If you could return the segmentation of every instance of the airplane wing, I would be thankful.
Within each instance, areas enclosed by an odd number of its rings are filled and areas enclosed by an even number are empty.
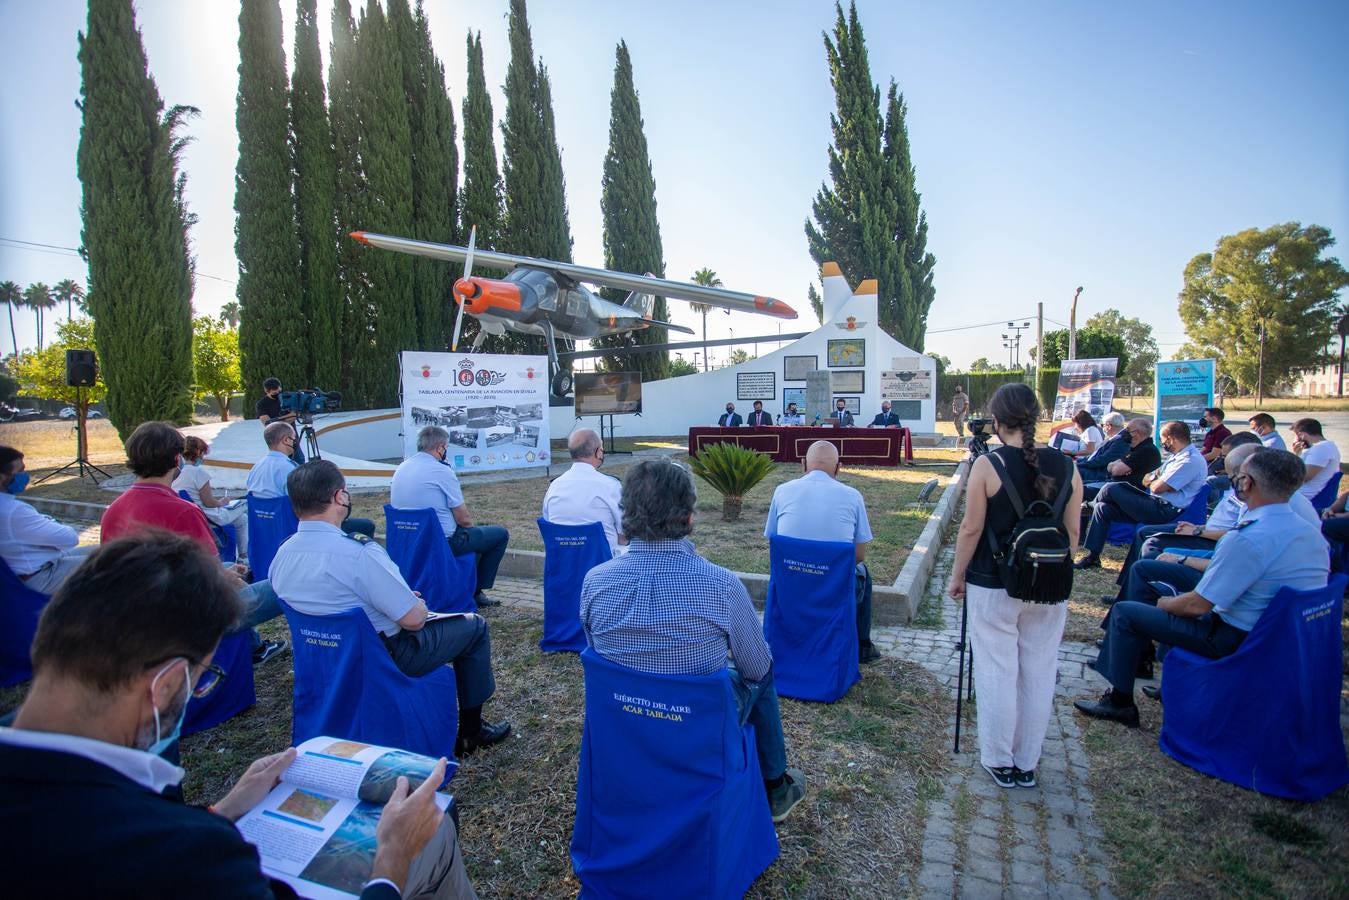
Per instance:
[[[785,319],[797,319],[797,312],[782,301],[773,298],[694,284],[582,266],[537,258],[502,253],[474,248],[473,256],[475,265],[507,270],[522,266],[557,272],[575,280],[621,290],[637,291],[739,311],[768,315]],[[468,254],[468,248],[360,231],[354,231],[350,236],[370,247],[463,264]]]

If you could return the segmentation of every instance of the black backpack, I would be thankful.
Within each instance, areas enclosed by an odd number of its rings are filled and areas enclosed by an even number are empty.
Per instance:
[[[1009,536],[1000,546],[990,529],[984,531],[996,563],[1001,581],[1009,596],[1028,602],[1052,604],[1066,601],[1072,590],[1074,569],[1069,538],[1062,522],[1064,509],[1071,492],[1073,472],[1069,469],[1052,506],[1046,500],[1036,499],[1028,507],[1024,506],[1019,492],[999,455],[991,452],[990,458],[1018,518]]]

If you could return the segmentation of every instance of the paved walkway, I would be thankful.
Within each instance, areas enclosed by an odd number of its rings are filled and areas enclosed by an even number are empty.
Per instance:
[[[973,717],[967,714],[961,730],[961,753],[954,756],[954,773],[946,779],[942,798],[930,803],[917,888],[923,898],[1051,897],[1074,898],[1113,898],[1100,829],[1094,819],[1094,805],[1087,781],[1089,766],[1070,700],[1102,690],[1102,681],[1084,664],[1096,655],[1095,647],[1067,642],[1061,645],[1056,706],[1037,771],[1037,789],[1000,789],[979,765]],[[954,550],[949,543],[938,560],[926,596],[941,607],[944,622],[942,629],[898,628],[874,629],[873,639],[884,653],[920,663],[948,687],[951,697],[948,735],[953,738],[958,659],[959,609],[944,593]]]

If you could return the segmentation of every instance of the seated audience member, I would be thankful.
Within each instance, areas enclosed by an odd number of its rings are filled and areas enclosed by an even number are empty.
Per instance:
[[[448,663],[454,666],[459,707],[459,732],[456,742],[457,756],[503,741],[510,731],[510,722],[494,724],[483,720],[482,707],[495,691],[489,631],[486,621],[478,614],[464,614],[428,621],[427,605],[411,590],[382,546],[362,535],[344,534],[339,527],[350,502],[341,471],[331,461],[313,460],[294,470],[288,479],[288,492],[300,522],[298,531],[279,548],[270,571],[274,586],[286,603],[301,613],[320,617],[358,607],[365,612],[399,670],[411,677],[420,677]]]
[[[779,535],[798,539],[850,543],[855,547],[856,569],[855,599],[858,605],[856,618],[860,662],[869,663],[882,657],[870,639],[872,604],[872,581],[865,562],[866,546],[872,539],[864,498],[859,491],[836,480],[840,465],[838,448],[826,441],[816,441],[810,446],[802,463],[805,473],[801,478],[779,485],[774,491],[764,530],[765,538]]]
[[[30,505],[17,499],[29,482],[22,452],[7,446],[0,446],[0,556],[10,568],[29,588],[44,594],[52,594],[95,548],[78,546],[79,536],[75,529],[38,512]]]
[[[899,427],[901,423],[898,416],[891,411],[892,407],[890,401],[886,400],[881,402],[881,412],[876,415],[870,424],[873,427]]]
[[[851,427],[855,424],[853,415],[846,407],[845,400],[837,399],[834,416],[838,421],[838,427]]]
[[[1204,438],[1202,453],[1203,457],[1210,466],[1210,474],[1219,474],[1221,466],[1215,472],[1214,467],[1222,457],[1222,451],[1221,446],[1232,433],[1224,424],[1225,414],[1221,408],[1214,407],[1206,409],[1201,420],[1201,426],[1208,429]]]
[[[739,414],[735,413],[735,408],[733,403],[727,402],[724,414],[719,417],[717,423],[718,427],[739,427],[742,423],[742,418]]]
[[[1183,648],[1209,658],[1220,658],[1236,652],[1276,593],[1283,587],[1306,591],[1324,587],[1329,573],[1326,546],[1316,528],[1295,514],[1287,502],[1303,481],[1303,463],[1289,452],[1253,453],[1233,482],[1248,509],[1243,521],[1219,541],[1214,556],[1194,588],[1176,596],[1160,597],[1155,606],[1130,600],[1116,604],[1111,610],[1108,629],[1095,667],[1111,685],[1099,701],[1076,700],[1075,707],[1087,715],[1138,726],[1138,711],[1132,694],[1137,666],[1151,641]]]
[[[180,498],[170,486],[181,470],[184,441],[180,432],[168,422],[146,422],[137,427],[125,444],[128,466],[137,477],[133,484],[109,505],[101,518],[101,541],[105,542],[154,529],[160,529],[191,538],[204,549],[218,557],[218,548],[202,511],[193,504]],[[270,583],[264,579],[247,585],[242,580],[248,568],[240,562],[225,571],[245,604],[244,624],[250,628],[254,664],[260,664],[278,655],[288,647],[288,641],[263,641],[254,626],[279,616],[281,611]]]
[[[1321,513],[1321,530],[1324,537],[1330,543],[1332,560],[1337,564],[1337,571],[1343,570],[1347,550],[1349,550],[1349,512],[1345,509],[1349,501],[1349,491],[1339,495],[1333,504]]]
[[[1130,436],[1125,430],[1125,419],[1120,413],[1112,411],[1103,417],[1101,424],[1105,439],[1088,457],[1076,459],[1078,469],[1084,482],[1090,481],[1105,482],[1112,476],[1105,469],[1109,463],[1121,458],[1128,453],[1132,446]]]
[[[1081,472],[1084,483],[1084,500],[1092,500],[1105,484],[1116,483],[1128,483],[1142,490],[1144,478],[1161,465],[1161,454],[1151,437],[1153,425],[1150,419],[1136,418],[1129,421],[1121,435],[1128,443],[1128,448],[1122,456],[1106,464],[1104,468],[1106,478],[1102,481],[1088,481],[1088,471]],[[1090,474],[1095,475],[1095,469]]]
[[[1078,447],[1066,454],[1075,458],[1085,459],[1091,457],[1095,452],[1097,448],[1104,444],[1105,437],[1100,427],[1098,427],[1094,418],[1085,408],[1075,413],[1072,419],[1078,430]]]
[[[42,615],[33,646],[34,681],[10,728],[0,728],[0,807],[13,826],[0,846],[8,890],[15,897],[295,897],[293,890],[263,874],[257,852],[232,824],[266,797],[295,758],[294,748],[256,760],[228,793],[211,807],[189,806],[163,793],[179,785],[185,771],[156,754],[178,734],[190,697],[207,695],[225,676],[211,662],[221,637],[239,624],[244,609],[224,570],[194,540],[163,534],[105,543],[71,576]],[[374,866],[361,896],[370,900],[403,897],[473,897],[451,820],[433,802],[445,765],[441,760],[421,788],[409,794],[402,778],[378,822]]]
[[[247,507],[245,502],[232,503],[228,500],[217,498],[213,494],[209,475],[202,464],[210,448],[205,441],[195,436],[187,436],[184,440],[183,458],[186,463],[170,487],[176,492],[186,492],[192,501],[202,510],[208,521],[220,526],[233,525],[236,532],[237,557],[240,562],[247,563]]]
[[[285,496],[288,476],[299,464],[290,455],[297,441],[293,428],[285,422],[274,422],[264,428],[264,438],[269,449],[267,454],[250,470],[246,483],[246,492],[260,499],[273,499]],[[351,516],[340,524],[345,533],[359,533],[373,539],[376,527],[373,520]]]
[[[448,431],[437,426],[426,426],[418,433],[417,446],[418,452],[397,467],[391,482],[390,504],[397,508],[431,508],[436,512],[452,552],[457,556],[478,553],[476,602],[479,607],[499,605],[499,601],[490,599],[484,591],[492,588],[509,540],[509,532],[503,526],[489,525],[475,526],[467,508],[457,476],[448,461]]]
[[[1174,420],[1165,424],[1162,429],[1163,448],[1173,456],[1160,468],[1147,489],[1124,482],[1107,484],[1098,492],[1084,542],[1087,555],[1075,565],[1079,568],[1099,567],[1099,555],[1105,545],[1110,524],[1117,522],[1127,523],[1158,524],[1174,521],[1186,508],[1205,483],[1206,467],[1200,454],[1191,444],[1189,427],[1182,422]]]
[[[788,403],[786,409],[780,418],[780,424],[785,425],[799,426],[804,424],[804,418],[798,410],[795,402]]]
[[[757,400],[753,402],[753,410],[750,415],[747,424],[753,427],[772,426],[772,415],[764,411],[762,401]]]
[[[622,488],[623,530],[630,539],[629,553],[594,568],[585,577],[580,600],[580,616],[591,648],[612,662],[647,673],[707,675],[728,667],[742,719],[755,727],[757,753],[774,822],[781,822],[806,794],[806,779],[800,770],[788,767],[770,651],[747,591],[735,574],[700,558],[686,538],[692,531],[696,493],[689,472],[667,460],[645,460],[630,468]]]
[[[1247,421],[1250,427],[1260,438],[1263,445],[1269,448],[1283,450],[1287,448],[1283,439],[1277,432],[1275,419],[1267,413],[1259,413],[1253,416]]]
[[[581,525],[597,522],[601,523],[613,557],[626,551],[627,538],[622,532],[621,483],[615,478],[599,472],[605,454],[600,436],[593,429],[578,429],[567,439],[572,466],[550,484],[542,504],[542,517],[552,523],[562,525]]]
[[[305,458],[298,441],[299,432],[295,425],[299,417],[295,411],[282,408],[280,398],[282,391],[281,381],[274,377],[268,377],[263,384],[263,396],[255,403],[255,415],[264,429],[274,423],[284,423],[289,424],[297,440],[291,443],[288,452],[297,465],[305,463]]]
[[[1340,469],[1340,453],[1336,444],[1323,436],[1321,422],[1312,418],[1302,418],[1293,423],[1292,430],[1295,437],[1294,451],[1300,455],[1306,469],[1305,482],[1298,492],[1309,500],[1313,500]]]

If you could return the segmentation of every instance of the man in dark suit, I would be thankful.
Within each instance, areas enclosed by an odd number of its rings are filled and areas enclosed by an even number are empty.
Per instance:
[[[875,416],[870,424],[874,427],[899,427],[900,423],[898,416],[891,412],[891,403],[888,401],[883,401],[881,405],[881,412]]]
[[[232,824],[267,796],[297,754],[293,748],[255,761],[226,796],[210,807],[188,806],[171,797],[185,772],[158,754],[176,740],[189,699],[209,692],[224,675],[211,662],[220,637],[237,626],[244,608],[218,561],[188,538],[159,533],[106,543],[66,580],[41,617],[32,650],[34,681],[10,728],[0,729],[0,815],[16,825],[0,846],[0,860],[11,896],[154,898],[246,898],[295,897],[292,887],[263,875],[257,851]],[[410,793],[402,777],[379,821],[373,868],[361,896],[369,900],[417,896],[472,897],[451,820],[433,801],[446,767],[442,759],[422,786]]]
[[[764,411],[762,401],[754,401],[753,406],[753,411],[750,415],[748,421],[748,425],[752,427],[769,426],[773,424],[771,414]]]
[[[839,427],[852,427],[854,424],[854,418],[852,413],[846,409],[845,401],[839,398],[836,402],[835,418],[838,420]]]
[[[737,427],[741,425],[743,421],[741,416],[735,412],[734,403],[728,402],[725,409],[725,413],[719,417],[717,424],[720,427]]]

